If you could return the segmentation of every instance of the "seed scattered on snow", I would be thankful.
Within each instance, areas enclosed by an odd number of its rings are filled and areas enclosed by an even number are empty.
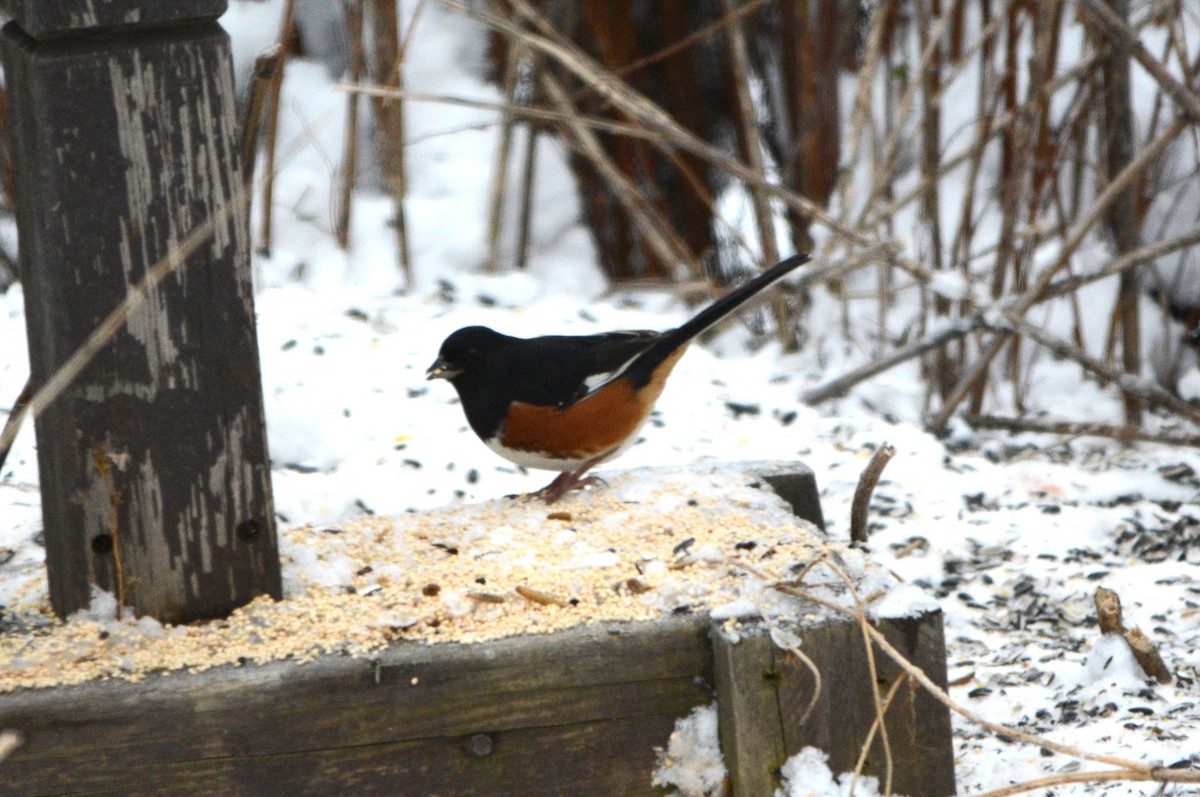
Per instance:
[[[366,517],[331,528],[302,527],[280,531],[289,596],[283,602],[260,597],[221,621],[166,627],[147,620],[76,617],[68,622],[44,622],[50,607],[37,605],[14,621],[0,638],[0,691],[118,677],[135,681],[165,671],[201,671],[223,665],[238,666],[283,659],[306,662],[326,653],[368,657],[395,641],[472,643],[527,633],[545,633],[585,623],[646,620],[674,612],[699,612],[738,600],[781,613],[762,597],[763,581],[747,576],[747,567],[769,579],[782,579],[792,567],[816,560],[828,544],[818,531],[795,519],[783,501],[728,474],[667,471],[656,480],[643,472],[615,477],[611,487],[568,497],[553,513],[538,501],[508,499],[393,517]],[[869,594],[888,578],[880,574],[863,592]],[[768,564],[759,555],[764,549],[776,552]]]

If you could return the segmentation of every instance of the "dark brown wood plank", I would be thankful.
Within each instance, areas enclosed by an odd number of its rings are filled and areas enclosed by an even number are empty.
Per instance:
[[[765,633],[752,633],[733,642],[717,628],[711,633],[714,653],[714,678],[718,699],[718,721],[722,752],[735,795],[770,795],[779,785],[778,770],[786,760],[787,754],[781,730],[784,723],[780,713],[779,691],[774,682],[779,677],[777,656],[780,652]]]
[[[890,743],[895,765],[895,791],[911,795],[930,795],[942,797],[956,793],[950,710],[910,679],[901,687],[887,715]],[[940,612],[922,617],[883,620],[878,624],[887,640],[927,675],[943,690],[947,690],[947,673],[943,623]],[[904,675],[899,666],[877,649],[881,692],[886,694],[896,680]],[[882,771],[881,760],[877,757],[870,763],[877,773]]]
[[[858,625],[843,618],[832,618],[790,629],[802,642],[801,648],[822,674],[821,691],[813,712],[801,723],[812,697],[815,682],[810,670],[793,656],[774,646],[764,628],[745,627],[735,645],[717,628],[713,629],[714,667],[722,746],[736,797],[770,793],[779,785],[778,769],[788,757],[811,745],[828,753],[830,769],[836,773],[853,771],[876,714],[864,639]],[[893,791],[916,797],[944,797],[955,793],[954,766],[949,711],[914,683],[911,688],[902,685],[885,716],[893,762]],[[946,681],[941,613],[936,612],[910,619],[886,620],[878,622],[889,641],[944,688]],[[876,660],[880,692],[885,695],[902,671],[876,648]],[[877,733],[865,763],[864,773],[879,777],[882,784],[886,769],[884,749]]]
[[[288,792],[377,784],[384,794],[393,768],[405,778],[446,777],[444,794],[470,794],[489,778],[517,778],[532,767],[569,783],[582,783],[588,768],[600,783],[628,782],[620,789],[592,793],[648,793],[654,745],[665,745],[674,721],[709,700],[711,663],[706,620],[698,615],[644,623],[586,627],[548,636],[512,638],[482,645],[395,645],[374,661],[331,656],[303,666],[288,662],[153,678],[141,683],[103,682],[0,696],[0,726],[20,730],[26,741],[4,764],[4,773],[27,794],[121,790],[125,793],[259,793],[257,776]],[[494,759],[484,763],[466,761],[465,741],[478,734],[491,736]],[[456,771],[469,765],[486,772],[478,781],[450,779],[443,767]],[[544,790],[515,793],[556,794],[553,782]],[[531,739],[528,747],[504,740]]]
[[[122,323],[114,336],[35,420],[51,600],[60,616],[88,606],[92,584],[123,595],[127,605],[169,623],[221,616],[261,594],[281,595],[249,264],[248,210],[236,202],[241,187],[229,39],[217,24],[205,23],[36,42],[11,22],[0,37],[9,103],[16,206],[33,386],[40,389],[149,273],[197,232],[208,236]],[[144,3],[145,8],[164,6],[203,14],[209,3]],[[99,15],[134,3],[95,3]],[[35,3],[37,9],[59,8],[59,3]]]
[[[187,20],[200,19],[215,20],[227,9],[227,0],[88,0],[0,0],[0,9],[30,36],[41,39],[88,31],[155,26]]]
[[[824,532],[825,524],[815,472],[805,464],[798,462],[778,462],[776,463],[748,463],[747,472],[760,478],[769,485],[772,490],[790,505],[795,516],[808,521]]]
[[[487,746],[473,743],[474,737],[435,736],[425,739],[356,747],[336,747],[257,757],[237,756],[190,761],[165,760],[123,769],[103,791],[76,781],[67,786],[73,794],[172,795],[246,795],[256,797],[275,795],[385,795],[389,797],[493,797],[510,794],[525,797],[577,797],[581,795],[651,795],[663,793],[650,787],[655,758],[654,747],[664,745],[678,717],[673,714],[636,716],[557,727],[520,729],[486,735],[492,751],[482,756],[473,751]]]

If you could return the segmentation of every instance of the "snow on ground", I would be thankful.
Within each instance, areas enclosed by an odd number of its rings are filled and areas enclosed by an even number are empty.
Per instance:
[[[753,348],[746,328],[733,322],[712,344],[694,347],[680,363],[639,443],[612,468],[748,459],[804,460],[817,472],[831,535],[845,537],[853,487],[872,450],[886,441],[898,449],[874,498],[872,547],[887,567],[938,597],[945,615],[952,697],[977,714],[1093,751],[1181,767],[1200,767],[1200,622],[1200,452],[1147,444],[1129,446],[1098,439],[974,434],[961,425],[943,441],[920,428],[923,391],[913,366],[886,372],[842,400],[808,408],[797,395],[865,359],[866,351],[821,333],[841,324],[836,305],[818,292],[809,320],[810,342],[799,354],[783,355],[773,343]],[[486,206],[495,144],[494,116],[479,111],[418,103],[409,105],[411,182],[408,208],[415,282],[407,287],[396,267],[389,201],[363,190],[355,201],[351,251],[340,252],[331,238],[331,188],[341,144],[344,95],[332,89],[325,66],[297,61],[287,67],[273,248],[255,262],[263,377],[277,511],[283,525],[330,523],[364,513],[399,513],[539,488],[549,475],[522,472],[491,454],[470,432],[448,384],[425,382],[424,373],[444,335],[465,324],[484,324],[518,335],[667,327],[687,318],[680,300],[660,291],[605,292],[561,150],[543,138],[537,174],[537,213],[529,271],[484,275]],[[27,425],[0,474],[0,602],[8,613],[46,607],[35,443]],[[410,89],[497,101],[499,93],[477,76],[479,30],[431,3],[416,29],[407,82]],[[959,788],[967,793],[1094,765],[999,739],[956,715],[955,740]],[[1099,585],[1116,590],[1124,600],[1128,624],[1140,626],[1158,645],[1176,680],[1166,687],[1147,682],[1127,663],[1120,645],[1099,637],[1091,598]],[[1030,404],[1108,422],[1118,417],[1114,392],[1084,383],[1069,365],[1041,361]],[[15,398],[28,373],[20,286],[0,297],[0,407]],[[262,42],[280,4],[235,2],[228,19],[241,66]],[[1058,794],[1147,794],[1155,791],[1145,783],[1056,788]],[[821,760],[795,762],[792,773],[819,771]],[[965,287],[949,280],[938,290],[955,294]]]

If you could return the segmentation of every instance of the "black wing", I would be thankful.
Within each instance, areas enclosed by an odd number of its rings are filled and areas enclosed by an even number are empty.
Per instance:
[[[521,341],[511,349],[512,360],[509,367],[516,400],[536,405],[566,407],[609,379],[659,339],[662,333],[651,331],[621,331],[584,336],[547,336]]]

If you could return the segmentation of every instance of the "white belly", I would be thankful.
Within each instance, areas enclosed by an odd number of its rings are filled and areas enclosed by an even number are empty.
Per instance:
[[[588,459],[550,457],[536,452],[502,448],[497,437],[483,441],[488,448],[500,456],[509,461],[526,468],[563,472],[575,470],[589,462],[595,464],[615,458],[632,446],[639,439],[636,433],[629,436],[620,446],[596,457]]]

